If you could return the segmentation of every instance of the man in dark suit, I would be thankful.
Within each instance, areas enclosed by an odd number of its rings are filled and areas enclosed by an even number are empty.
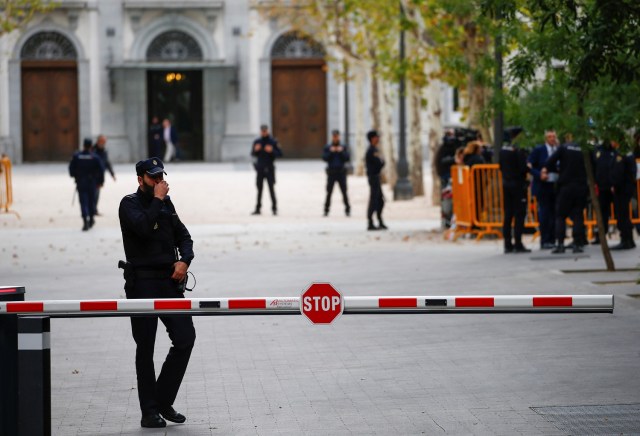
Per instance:
[[[555,233],[555,204],[556,200],[555,185],[558,175],[556,171],[548,171],[544,167],[547,160],[555,150],[558,144],[557,136],[556,132],[552,130],[545,131],[545,143],[537,146],[533,149],[528,158],[528,166],[533,177],[531,189],[532,193],[537,199],[538,215],[541,249],[550,249],[554,248]]]

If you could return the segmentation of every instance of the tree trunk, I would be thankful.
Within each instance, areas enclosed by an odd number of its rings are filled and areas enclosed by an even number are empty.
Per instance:
[[[397,181],[397,164],[396,164],[393,128],[393,119],[391,111],[392,106],[390,94],[386,81],[379,80],[380,97],[381,108],[380,112],[382,125],[381,128],[381,144],[385,161],[382,183],[389,183],[393,188]]]
[[[583,144],[583,154],[589,189],[593,211],[595,214],[598,227],[598,233],[600,237],[600,244],[604,260],[608,271],[615,271],[615,266],[606,239],[605,224],[603,221],[599,201],[595,191],[595,179],[589,151]],[[584,110],[584,102],[586,98],[586,89],[578,89],[578,101],[577,114],[580,121],[580,125],[586,126]],[[582,140],[586,143],[586,138],[582,138]]]
[[[429,157],[431,164],[432,190],[431,194],[433,206],[439,206],[441,202],[441,191],[440,180],[436,168],[437,163],[435,158],[443,136],[444,130],[441,117],[442,113],[440,98],[441,88],[441,82],[431,78],[427,86],[426,91],[428,126],[428,135]],[[430,74],[430,70],[426,73]],[[429,66],[426,68],[433,68]]]
[[[355,120],[356,124],[355,129],[355,145],[354,156],[352,156],[352,162],[354,162],[354,174],[357,176],[363,176],[365,173],[365,165],[364,158],[366,151],[367,144],[366,141],[366,133],[364,125],[364,106],[365,108],[364,94],[365,70],[362,68],[357,68],[355,75],[354,82],[356,96],[355,107]]]
[[[370,70],[371,99],[371,113],[372,129],[379,129],[381,124],[381,107],[380,90],[379,79],[377,75],[377,69],[375,65]]]
[[[413,188],[414,196],[425,196],[423,173],[423,153],[421,139],[422,126],[421,113],[421,104],[422,100],[421,89],[409,81],[408,84],[408,91],[407,95],[410,100],[410,109],[408,118],[410,123],[410,138],[408,158],[410,171],[409,175]]]

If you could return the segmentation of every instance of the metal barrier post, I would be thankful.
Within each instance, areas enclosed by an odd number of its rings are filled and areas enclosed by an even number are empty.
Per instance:
[[[18,370],[18,355],[17,348],[18,316],[14,314],[0,317],[0,434],[7,435],[11,435],[18,434],[17,415],[17,406],[16,402],[18,385],[17,386]],[[24,301],[25,287],[2,286],[0,289],[0,301]]]
[[[20,219],[20,215],[16,212],[9,209],[13,203],[12,178],[12,167],[10,159],[6,155],[2,154],[0,158],[0,212],[15,214],[18,219]]]
[[[50,318],[46,316],[34,317],[26,317],[20,316],[18,320],[18,362],[19,366],[18,381],[18,435],[36,435],[51,436],[51,390],[50,349]]]

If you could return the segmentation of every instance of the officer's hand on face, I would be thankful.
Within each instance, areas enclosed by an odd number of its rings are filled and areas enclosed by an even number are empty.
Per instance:
[[[169,191],[169,186],[167,182],[163,180],[160,180],[154,187],[154,197],[161,199],[159,200],[164,200]]]
[[[273,151],[273,146],[269,145],[266,145],[265,148],[265,152],[270,153]]]
[[[254,144],[254,151],[258,152],[259,151],[260,151],[262,147],[261,144],[257,143],[259,144]]]
[[[174,280],[178,282],[182,282],[184,279],[186,275],[188,269],[188,265],[185,262],[179,261],[175,263],[174,264],[174,271],[171,277]]]

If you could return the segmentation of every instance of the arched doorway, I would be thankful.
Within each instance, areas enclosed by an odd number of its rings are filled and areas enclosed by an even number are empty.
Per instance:
[[[23,161],[52,161],[69,160],[74,151],[79,148],[78,95],[78,83],[77,52],[71,41],[62,34],[54,31],[43,31],[34,35],[27,40],[21,51],[22,119]]]
[[[285,157],[294,158],[318,158],[321,154],[322,146],[327,142],[327,94],[325,53],[322,46],[307,36],[294,32],[283,34],[276,42],[271,50],[272,104],[272,131],[282,147]]]
[[[155,116],[161,119],[168,118],[176,129],[178,134],[178,140],[179,158],[183,160],[203,160],[203,103],[202,70],[181,67],[173,68],[167,68],[167,64],[178,65],[182,63],[202,61],[203,57],[201,48],[196,40],[185,32],[173,30],[159,34],[149,45],[146,55],[147,61],[158,63],[158,69],[151,69],[147,71],[147,108],[150,120]]]

